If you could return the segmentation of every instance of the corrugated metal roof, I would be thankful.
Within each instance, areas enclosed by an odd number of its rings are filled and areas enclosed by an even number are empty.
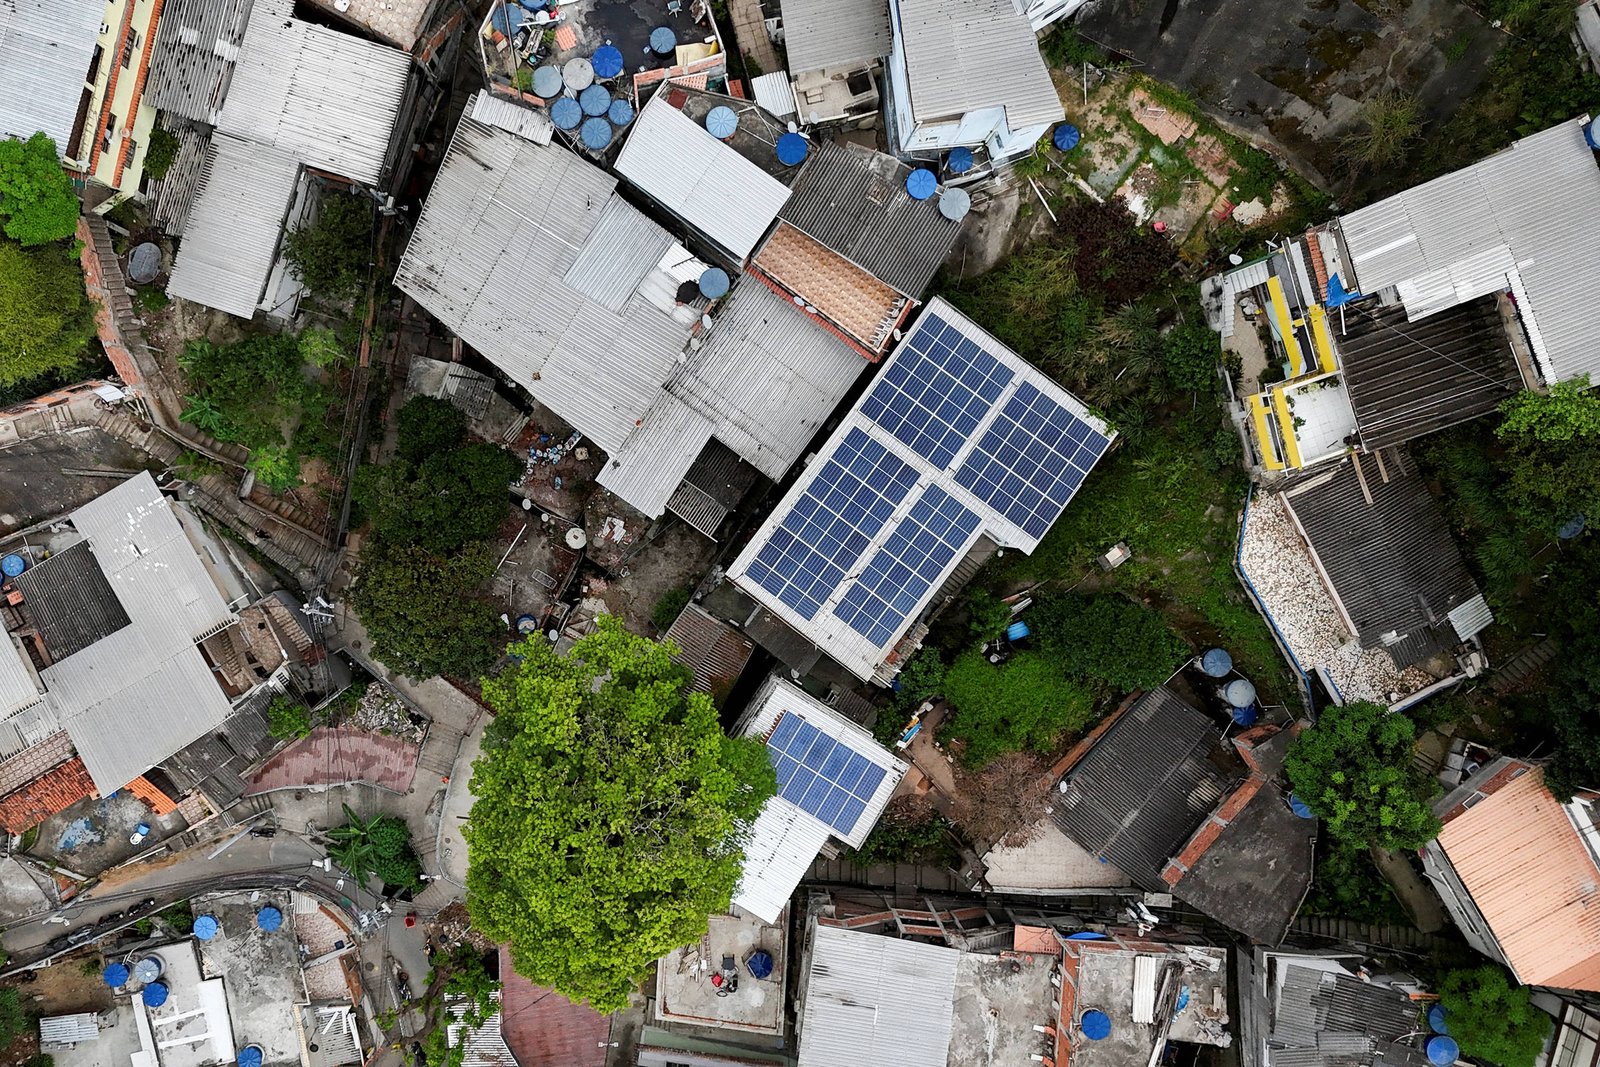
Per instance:
[[[620,175],[742,263],[762,237],[791,193],[786,185],[711,134],[668,102],[668,93],[657,93],[640,113],[614,165]]]
[[[190,206],[184,234],[169,276],[168,293],[247,319],[254,315],[275,260],[284,222],[300,171],[298,160],[287,153],[217,132],[212,136],[201,178]]]
[[[54,139],[58,153],[65,153],[71,138],[80,100],[83,94],[105,8],[104,0],[0,0],[0,138],[15,137],[25,140],[40,130]]]
[[[831,69],[845,69],[867,65],[890,54],[892,39],[887,0],[782,0],[781,10],[788,67],[795,74]]]
[[[467,112],[474,120],[503,129],[533,143],[547,146],[553,138],[555,126],[546,113],[509,101],[489,91],[481,91],[474,94],[469,102]]]
[[[464,1047],[461,1067],[517,1067],[517,1063],[502,1035],[502,1011],[498,1010],[500,992],[496,991],[490,994],[497,1004],[497,1010],[478,1028],[469,1028],[462,1022],[467,1008],[467,998],[456,996],[448,997],[445,1006],[451,1020],[446,1026],[449,1047]]]
[[[905,56],[909,82],[911,112],[917,123],[959,119],[962,115],[987,108],[1004,108],[1007,124],[1012,130],[1061,121],[1065,114],[1028,20],[1009,0],[894,0],[898,13],[899,37]]]
[[[1486,414],[1521,387],[1522,379],[1494,297],[1482,297],[1452,307],[1421,322],[1407,322],[1404,309],[1377,307],[1366,301],[1346,307],[1336,336],[1339,364],[1364,447],[1370,450],[1408,441]]]
[[[0,720],[6,719],[19,710],[40,702],[41,693],[25,654],[18,644],[15,636],[7,634],[0,642]]]
[[[57,552],[26,571],[15,580],[18,591],[23,594],[30,620],[39,631],[50,659],[59,661],[128,626],[130,619],[111,587],[89,543],[86,539]]]
[[[43,1017],[39,1019],[40,1040],[41,1044],[71,1044],[84,1041],[97,1040],[100,1035],[96,1013],[79,1013],[70,1015],[51,1017]]]
[[[1146,694],[1112,726],[1071,770],[1052,809],[1052,818],[1067,836],[1113,865],[1148,890],[1169,890],[1160,875],[1167,862],[1213,812],[1224,791],[1243,774],[1243,766],[1230,776],[1211,758],[1222,746],[1222,733],[1211,720],[1164,686]]]
[[[1559,380],[1589,373],[1600,375],[1600,351],[1592,343],[1590,278],[1600,274],[1600,247],[1584,227],[1571,221],[1600,213],[1600,171],[1582,133],[1586,115],[1525,138],[1495,156],[1341,217],[1339,225],[1361,291],[1371,294],[1392,285],[1411,295],[1406,308],[1413,318],[1444,307],[1452,294],[1457,301],[1510,285],[1521,288],[1519,311],[1534,321],[1535,352]],[[1507,265],[1513,265],[1514,278],[1506,280]]]
[[[1284,500],[1308,540],[1309,547],[1366,648],[1383,645],[1385,635],[1406,636],[1425,629],[1449,629],[1448,612],[1480,595],[1438,506],[1408,455],[1392,448],[1376,456],[1356,456],[1338,461],[1331,470],[1309,476],[1284,491]]]
[[[786,71],[774,71],[751,79],[751,86],[754,97],[759,106],[778,118],[786,118],[798,115],[797,107],[789,77]]]
[[[621,311],[629,298],[674,242],[670,235],[621,198],[613,196],[607,200],[572,265],[562,279],[566,285],[611,311]]]
[[[918,201],[905,192],[905,179],[911,170],[897,159],[854,144],[816,143],[778,217],[908,296],[918,299],[953,247],[962,225],[941,215],[936,198]]]
[[[708,693],[720,705],[752,656],[755,643],[727,623],[711,615],[697,604],[689,603],[662,637],[678,649],[673,659],[691,672],[690,691]]]
[[[146,188],[145,197],[154,224],[167,234],[181,237],[185,230],[191,205],[204,169],[209,150],[212,133],[211,127],[174,115],[163,115],[157,123],[176,138],[179,146],[171,166],[161,178],[151,180]]]
[[[1285,957],[1274,961],[1274,986],[1269,995],[1272,1013],[1271,1039],[1265,1043],[1269,1067],[1369,1067],[1380,1063],[1388,1067],[1420,1067],[1427,1062],[1421,1048],[1412,1044],[1418,1037],[1420,1006],[1402,989],[1360,979],[1335,960],[1322,957]]]
[[[743,873],[732,903],[770,923],[775,922],[824,844],[835,836],[854,849],[865,841],[909,766],[878,744],[871,734],[783,678],[772,675],[753,698],[736,728],[740,736],[766,739],[781,716],[796,716],[884,770],[884,775],[849,836],[836,835],[830,825],[780,796],[769,800],[752,824],[745,828]]]
[[[1600,992],[1600,871],[1564,808],[1546,788],[1542,769],[1536,769],[1515,779],[1447,822],[1438,836],[1439,845],[1491,929],[1519,982]]]
[[[613,454],[595,479],[599,485],[621,497],[650,518],[658,517],[713,433],[714,425],[711,419],[670,394],[663,394],[644,416],[640,424],[618,451]]]
[[[799,1067],[936,1067],[946,1063],[950,1046],[958,963],[961,957],[959,950],[833,927],[815,926],[806,974],[799,1037]]]
[[[292,0],[256,0],[217,125],[219,130],[292,154],[303,163],[360,182],[375,184],[381,179],[390,141],[410,76],[410,58],[405,52],[294,18]]]
[[[164,0],[145,86],[144,100],[155,108],[201,123],[215,125],[240,50],[251,11],[251,0]]]

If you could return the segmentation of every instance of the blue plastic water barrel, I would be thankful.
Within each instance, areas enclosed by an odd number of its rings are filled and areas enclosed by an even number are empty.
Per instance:
[[[621,50],[612,45],[603,45],[595,51],[592,60],[592,64],[596,77],[604,79],[614,78],[622,73],[624,62]]]
[[[0,572],[7,578],[14,578],[22,574],[27,568],[27,562],[21,555],[13,553],[0,558]]]
[[[581,91],[578,98],[579,104],[585,115],[592,116],[603,116],[608,112],[611,101],[611,95],[605,86],[594,84]]]
[[[608,109],[607,116],[610,122],[619,127],[626,125],[634,119],[635,113],[633,107],[629,101],[619,98],[612,101]]]
[[[1457,1042],[1450,1036],[1440,1034],[1432,1037],[1428,1040],[1425,1047],[1428,1060],[1437,1067],[1450,1067],[1459,1059],[1460,1051]]]
[[[103,973],[103,978],[107,986],[114,988],[119,988],[127,984],[130,974],[128,968],[120,962],[113,962],[106,966]]]
[[[1091,1009],[1084,1012],[1080,1020],[1080,1030],[1086,1038],[1097,1041],[1102,1040],[1109,1036],[1112,1030],[1111,1021],[1106,1013],[1097,1009]]]
[[[776,146],[776,153],[780,163],[786,166],[796,166],[805,159],[809,151],[809,145],[806,139],[798,133],[785,133],[779,137]]]
[[[199,940],[206,941],[215,937],[220,927],[215,917],[208,915],[201,915],[194,920],[193,933]]]
[[[947,169],[953,174],[962,174],[971,170],[975,163],[975,158],[970,148],[958,147],[951,150],[947,157],[946,162]]]
[[[1007,628],[1006,633],[1007,640],[1016,641],[1026,638],[1030,635],[1031,631],[1026,622],[1021,620],[1012,622]]]
[[[256,919],[258,927],[265,932],[271,932],[279,929],[282,923],[282,912],[277,908],[270,905],[259,910]]]
[[[936,190],[938,182],[936,176],[932,171],[925,168],[919,168],[911,172],[907,177],[905,183],[908,194],[915,200],[925,200],[932,196]]]
[[[550,109],[550,115],[553,122],[559,129],[570,130],[577,128],[583,120],[583,111],[577,100],[567,97],[562,97],[555,100]]]
[[[1201,670],[1208,676],[1214,678],[1224,678],[1232,671],[1232,662],[1231,655],[1225,650],[1216,648],[1205,651],[1201,658]]]
[[[1430,1027],[1436,1034],[1447,1035],[1449,1032],[1445,1010],[1441,1004],[1435,1004],[1427,1011],[1427,1020]]]
[[[141,998],[144,1005],[152,1008],[161,1006],[168,1000],[169,990],[165,982],[153,982],[145,986],[141,992]]]
[[[1076,147],[1081,141],[1081,133],[1077,127],[1069,123],[1064,123],[1056,127],[1052,137],[1052,142],[1057,149],[1063,151],[1069,151]]]

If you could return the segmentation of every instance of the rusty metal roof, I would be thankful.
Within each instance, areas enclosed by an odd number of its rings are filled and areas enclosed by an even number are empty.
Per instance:
[[[691,691],[708,693],[720,707],[753,654],[754,642],[731,626],[712,616],[698,605],[689,603],[663,637],[679,649],[674,659],[692,673]]]

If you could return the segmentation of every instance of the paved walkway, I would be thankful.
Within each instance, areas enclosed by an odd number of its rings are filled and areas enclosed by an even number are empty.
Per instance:
[[[729,0],[728,8],[733,24],[733,31],[740,51],[762,69],[761,73],[780,71],[783,67],[765,29],[763,12],[759,0]]]
[[[400,794],[409,792],[417,767],[419,746],[406,741],[350,727],[317,727],[309,735],[273,756],[252,778],[249,793],[253,795],[280,789],[337,785],[363,781]]]

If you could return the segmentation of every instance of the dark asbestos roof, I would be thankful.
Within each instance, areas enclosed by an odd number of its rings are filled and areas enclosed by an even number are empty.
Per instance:
[[[1354,975],[1325,971],[1284,961],[1276,963],[1279,992],[1268,1049],[1271,1067],[1366,1067],[1377,1063],[1385,1067],[1426,1067],[1427,1058],[1421,1049],[1402,1040],[1415,1040],[1419,1026],[1420,1008],[1402,990],[1363,981]]]
[[[1268,781],[1172,889],[1179,898],[1259,943],[1278,946],[1284,938],[1311,884],[1317,821],[1295,816],[1278,786]]]
[[[265,758],[279,743],[271,734],[265,710],[276,694],[264,688],[243,701],[215,732],[206,734],[167,758],[162,765],[171,777],[186,790],[198,788],[215,803],[227,805],[241,798],[249,787],[243,775]]]
[[[1432,628],[1433,636],[1407,641],[1390,649],[1400,667],[1407,656],[1457,644],[1447,613],[1479,594],[1441,512],[1408,454],[1391,448],[1378,455],[1355,455],[1338,463],[1330,472],[1312,474],[1284,491],[1285,498],[1365,647],[1377,647],[1385,634],[1414,635]],[[1363,482],[1373,501],[1369,505],[1363,492]]]
[[[58,662],[128,626],[131,621],[107,580],[87,541],[80,541],[26,571],[14,581],[23,595],[28,616],[40,632],[51,660]]]
[[[813,141],[810,155],[778,216],[906,296],[918,299],[952,249],[961,225],[940,215],[936,197],[917,202],[907,194],[904,181],[911,170],[894,158],[856,145]]]
[[[1127,711],[1067,774],[1064,791],[1053,808],[1053,818],[1065,835],[1103,858],[1149,891],[1166,891],[1169,886],[1160,877],[1162,869],[1212,811],[1227,788],[1241,776],[1242,767],[1217,758],[1223,742],[1219,727],[1165,687],[1149,692]]]
[[[1370,449],[1398,444],[1485,415],[1522,386],[1522,380],[1493,295],[1464,303],[1410,323],[1402,307],[1381,308],[1368,301],[1348,306],[1342,321],[1332,322],[1347,388],[1364,446]]]
[[[690,602],[663,637],[678,648],[675,660],[692,674],[691,691],[708,693],[720,707],[754,653],[755,643],[731,626],[711,615],[698,605]]]

